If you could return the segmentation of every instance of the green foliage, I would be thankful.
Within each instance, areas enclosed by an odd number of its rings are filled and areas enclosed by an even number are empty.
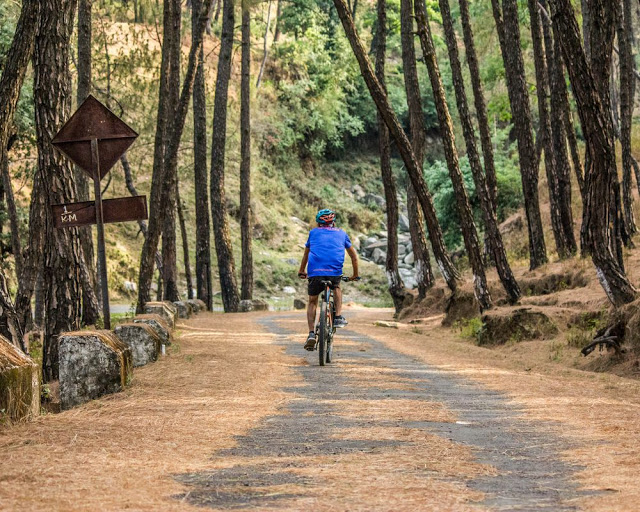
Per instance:
[[[513,144],[509,144],[507,138],[507,129],[498,132],[494,140],[495,152],[494,156],[498,185],[498,221],[503,220],[513,211],[523,205],[523,196],[521,186],[521,181],[515,148]],[[455,248],[462,245],[462,239],[456,202],[446,162],[438,159],[425,167],[425,177],[432,194],[439,221],[442,227],[446,244],[450,248]],[[465,155],[460,160],[460,167],[478,228],[482,226],[478,199],[468,159]]]
[[[482,321],[480,316],[462,320],[457,322],[456,326],[460,331],[460,335],[464,338],[468,339],[477,340],[480,332],[482,328]]]

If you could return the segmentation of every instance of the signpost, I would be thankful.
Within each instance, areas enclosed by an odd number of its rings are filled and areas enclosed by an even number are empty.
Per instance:
[[[100,183],[102,179],[118,160],[134,142],[138,134],[90,94],[83,103],[52,140],[52,145],[92,177],[94,184],[94,202],[72,203],[52,206],[55,228],[61,228],[82,226],[96,224],[98,239],[98,267],[102,292],[104,327],[110,330],[110,315],[104,234],[104,223],[148,219],[146,196],[140,196],[107,200],[103,202]]]

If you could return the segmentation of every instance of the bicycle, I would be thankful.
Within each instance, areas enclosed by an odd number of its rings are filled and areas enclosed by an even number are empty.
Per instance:
[[[319,320],[316,326],[316,334],[317,340],[316,347],[318,348],[319,362],[319,366],[325,366],[325,363],[332,363],[333,337],[336,330],[334,326],[335,313],[335,309],[333,289],[333,283],[328,280],[322,282],[324,289],[321,295],[320,314]],[[341,276],[341,280],[345,282],[351,281],[349,277]],[[356,280],[360,280],[359,276]]]

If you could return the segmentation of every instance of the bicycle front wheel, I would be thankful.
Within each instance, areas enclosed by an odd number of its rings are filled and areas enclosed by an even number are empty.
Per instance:
[[[321,303],[319,325],[319,335],[318,345],[319,365],[324,366],[325,364],[327,347],[329,334],[327,320],[327,302],[323,299]]]

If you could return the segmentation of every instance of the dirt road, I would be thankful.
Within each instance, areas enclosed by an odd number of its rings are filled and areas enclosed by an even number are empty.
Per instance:
[[[475,347],[438,326],[439,319],[418,328],[388,329],[373,326],[374,319],[390,319],[390,311],[349,309],[350,325],[336,336],[335,364],[320,369],[316,356],[300,349],[305,330],[303,314],[285,313],[230,315],[206,314],[180,325],[179,339],[165,359],[137,371],[131,389],[67,412],[0,431],[0,510],[197,510],[208,509],[337,510],[635,510],[640,502],[637,487],[640,386],[634,381],[545,366],[524,368],[520,358],[505,359],[503,355]]]

